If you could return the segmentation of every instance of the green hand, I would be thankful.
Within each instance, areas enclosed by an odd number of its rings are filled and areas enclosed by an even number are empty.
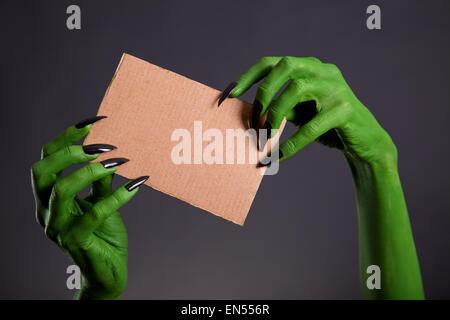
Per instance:
[[[42,159],[32,166],[32,183],[36,206],[36,216],[38,221],[45,230],[47,237],[53,241],[79,266],[83,276],[82,287],[74,297],[81,299],[118,299],[127,285],[127,264],[128,252],[127,233],[118,209],[132,198],[138,190],[138,186],[149,177],[141,177],[113,191],[111,186],[113,175],[119,165],[128,160],[123,158],[117,158],[88,164],[63,178],[62,171],[72,165],[85,163],[97,158],[99,153],[110,151],[116,147],[108,145],[100,145],[80,146],[72,144],[86,136],[89,132],[93,122],[98,121],[102,117],[96,117],[82,122],[69,128],[53,140],[45,145],[42,151]],[[80,191],[92,184],[92,188],[88,197],[84,199],[77,196]]]
[[[359,226],[361,285],[363,296],[368,298],[419,299],[424,297],[419,265],[397,168],[397,150],[389,135],[380,125],[371,113],[356,97],[335,65],[323,63],[315,58],[279,57],[264,57],[226,89],[219,103],[230,93],[230,97],[238,97],[259,81],[264,78],[258,88],[254,104],[252,126],[256,129],[264,128],[273,130],[271,136],[279,129],[284,118],[298,126],[298,131],[280,145],[280,160],[284,160],[292,156],[311,142],[316,141],[342,150],[351,168],[356,190]],[[366,270],[371,265],[378,265],[381,271],[381,289],[369,289],[366,284],[368,276]],[[277,93],[289,80],[290,82],[277,100],[273,99]]]

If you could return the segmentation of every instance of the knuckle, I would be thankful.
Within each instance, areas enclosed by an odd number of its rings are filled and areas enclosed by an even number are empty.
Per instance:
[[[326,63],[328,64],[324,64],[324,65],[326,69],[325,69],[327,73],[328,74],[334,77],[339,76],[343,75],[342,74],[339,68],[334,64]]]
[[[74,249],[75,248],[80,247],[80,245],[83,241],[82,242],[83,237],[77,232],[69,228],[69,229],[63,232],[60,232],[57,238],[57,242],[60,247],[64,250],[70,251]]]
[[[32,175],[36,177],[40,173],[41,169],[41,161],[38,161],[34,163],[31,167],[31,169]]]
[[[303,133],[307,136],[312,138],[313,137],[317,136],[319,131],[320,125],[319,121],[317,119],[316,121],[312,121],[307,124],[303,127]]]
[[[305,59],[310,59],[308,60],[319,63],[323,62],[319,59],[315,57],[308,57]]]
[[[95,204],[91,211],[91,215],[94,222],[98,221],[100,218],[106,214],[105,206],[101,204]]]
[[[121,205],[124,201],[125,200],[123,196],[123,195],[119,194],[121,193],[116,192],[112,194],[112,198],[114,199],[114,205],[117,207]]]
[[[292,81],[291,82],[290,86],[292,86],[293,91],[297,94],[299,94],[301,92],[305,91],[305,90],[310,83],[308,79],[296,79]]]
[[[86,177],[93,176],[95,175],[95,172],[93,164],[90,164],[86,165],[83,169],[83,176],[88,176]]]
[[[68,190],[66,183],[63,181],[65,180],[62,180],[58,181],[54,184],[52,192],[54,197],[57,198],[63,198],[65,197],[67,193],[67,188]]]
[[[61,233],[57,236],[58,244],[62,249],[68,249],[70,245],[70,238],[69,233],[65,232]]]
[[[268,119],[270,120],[272,125],[276,124],[271,122],[276,122],[277,122],[280,117],[284,116],[284,112],[282,110],[281,106],[278,104],[274,104],[273,106],[269,108],[268,113]]]
[[[70,145],[72,146],[67,146],[62,149],[62,155],[65,157],[72,159],[72,161],[75,159],[79,159],[84,154],[82,151],[82,147],[77,145]]]
[[[296,142],[291,139],[287,140],[286,139],[285,146],[286,146],[285,149],[286,150],[288,154],[294,154],[296,151]]]
[[[63,189],[64,189],[61,182],[59,181],[55,183],[52,190],[52,195],[55,197],[61,197],[63,193]]]
[[[298,59],[294,57],[290,56],[284,56],[280,62],[280,65],[284,67],[289,69],[293,69],[294,68],[297,63],[298,65]]]
[[[353,111],[352,104],[347,101],[340,105],[340,109],[343,115],[347,117],[351,115]]]
[[[396,163],[398,160],[398,150],[394,143],[393,143],[392,139],[388,134],[388,137],[391,143],[390,146],[392,158],[393,158]]]
[[[352,99],[352,93],[347,87],[342,84],[335,86],[335,92],[333,96],[333,98],[336,104],[341,105],[346,105],[346,107],[350,107],[349,101],[353,100]]]
[[[260,84],[258,88],[258,95],[261,96],[270,95],[272,93],[272,89],[271,88],[267,83],[264,82]]]
[[[72,148],[71,146],[67,146],[62,149],[62,154],[65,156],[71,156],[72,154]]]
[[[270,65],[272,60],[272,57],[265,56],[265,57],[260,58],[258,62],[258,64],[265,66]]]
[[[48,155],[50,149],[50,145],[48,143],[44,145],[41,150],[41,155],[44,156]]]
[[[344,82],[340,81],[334,81],[334,91],[335,91],[337,95],[346,95],[348,92],[349,91],[347,86],[346,86]]]
[[[304,74],[306,79],[308,79],[317,77],[320,72],[321,65],[317,61],[310,58],[300,58],[296,63],[298,69],[301,70],[302,74]]]
[[[247,72],[245,73],[240,75],[237,81],[238,83],[243,84],[241,83],[246,83],[248,81],[249,77]]]
[[[45,234],[47,238],[54,242],[56,242],[58,237],[58,232],[52,226],[48,225],[47,226],[45,229]]]
[[[348,102],[347,101],[342,103],[338,106],[339,110],[340,117],[339,118],[338,124],[341,125],[345,124],[351,117],[353,113],[353,109],[352,105]]]

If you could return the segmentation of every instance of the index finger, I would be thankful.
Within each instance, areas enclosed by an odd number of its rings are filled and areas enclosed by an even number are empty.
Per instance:
[[[263,57],[254,65],[247,71],[239,77],[240,78],[236,81],[237,85],[231,92],[230,97],[237,97],[243,94],[255,84],[265,77],[281,59],[281,57]]]
[[[106,118],[106,116],[96,116],[84,120],[68,128],[51,141],[45,144],[42,150],[41,157],[42,159],[56,152],[61,149],[70,145],[85,137],[89,132],[92,124],[102,119]]]

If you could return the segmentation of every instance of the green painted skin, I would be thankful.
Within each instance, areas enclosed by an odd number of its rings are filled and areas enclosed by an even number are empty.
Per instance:
[[[351,168],[356,189],[359,224],[361,287],[364,298],[392,299],[424,299],[420,271],[406,206],[397,169],[397,153],[395,145],[367,108],[356,98],[336,66],[322,63],[316,58],[268,57],[262,59],[238,79],[238,84],[231,93],[232,97],[240,96],[260,80],[265,78],[259,87],[256,98],[263,106],[261,116],[267,112],[267,120],[274,129],[278,129],[284,117],[299,127],[299,131],[280,145],[284,160],[292,156],[308,144],[316,140],[328,146],[342,150]],[[138,189],[128,192],[123,186],[113,192],[111,188],[112,175],[117,168],[105,169],[98,163],[89,164],[64,178],[60,172],[71,165],[85,163],[99,156],[84,154],[81,147],[71,144],[87,136],[91,125],[81,129],[71,128],[43,147],[42,160],[32,166],[32,180],[37,209],[36,213],[38,221],[45,229],[47,236],[57,244],[81,269],[83,276],[83,286],[74,297],[81,299],[114,299],[120,297],[126,286],[128,246],[126,229],[117,210],[134,196]],[[381,290],[368,290],[366,284],[367,277],[366,268],[371,265],[378,265],[381,270]],[[85,200],[77,197],[77,193],[92,183],[91,193]],[[273,97],[289,79],[291,82],[276,101]]]
[[[264,78],[257,91],[256,98],[262,105],[261,118],[266,117],[273,130],[272,137],[285,118],[298,127],[297,132],[281,144],[282,161],[292,156],[313,141],[342,150],[351,169],[356,191],[358,215],[360,254],[360,280],[363,297],[370,299],[424,299],[424,294],[419,265],[403,193],[397,167],[397,149],[387,132],[379,124],[371,113],[356,97],[335,65],[323,63],[316,58],[278,57],[264,57],[237,80],[237,85],[231,92],[230,97],[238,97],[259,81]],[[366,283],[369,276],[366,271],[369,265],[379,265],[381,272],[381,289],[368,290]],[[274,97],[278,91],[290,80],[286,88],[275,101]]]
[[[32,182],[36,205],[36,216],[39,223],[44,227],[47,237],[53,241],[79,266],[82,273],[82,287],[75,295],[75,299],[118,299],[125,289],[127,281],[127,270],[128,248],[127,233],[118,209],[136,194],[138,187],[130,192],[123,186],[113,191],[111,186],[113,175],[117,167],[106,169],[99,162],[87,164],[83,167],[64,177],[60,174],[63,170],[74,164],[82,164],[96,159],[99,155],[88,155],[84,153],[82,147],[71,144],[87,136],[92,125],[79,129],[73,126],[45,145],[42,151],[42,159],[32,166]],[[77,193],[92,184],[89,196],[84,199],[78,197]]]

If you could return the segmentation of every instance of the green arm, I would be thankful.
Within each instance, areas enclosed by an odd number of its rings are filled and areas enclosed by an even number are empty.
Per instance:
[[[356,191],[358,215],[360,254],[361,289],[364,298],[397,299],[423,299],[424,295],[419,265],[403,193],[397,168],[396,159],[386,159],[385,163],[369,164],[363,162],[347,153],[346,157],[351,169]],[[381,276],[381,290],[369,290],[366,282],[368,277],[367,268],[374,264],[380,266]]]
[[[283,161],[292,156],[311,142],[316,141],[342,151],[347,159],[352,171],[357,195],[359,226],[361,282],[362,293],[365,298],[394,299],[422,299],[424,296],[419,266],[405,202],[397,169],[397,150],[389,135],[379,124],[368,109],[358,100],[335,65],[323,63],[316,58],[278,57],[264,57],[224,91],[220,103],[229,93],[231,97],[240,96],[260,80],[264,79],[258,88],[253,107],[252,127],[257,130],[269,130],[268,136],[272,137],[285,118],[298,127],[297,132],[282,143],[279,148],[279,160]],[[379,267],[380,271],[381,288],[368,288],[367,281],[372,274],[367,274],[367,268],[374,265]],[[276,95],[287,83],[286,87],[276,100]]]

